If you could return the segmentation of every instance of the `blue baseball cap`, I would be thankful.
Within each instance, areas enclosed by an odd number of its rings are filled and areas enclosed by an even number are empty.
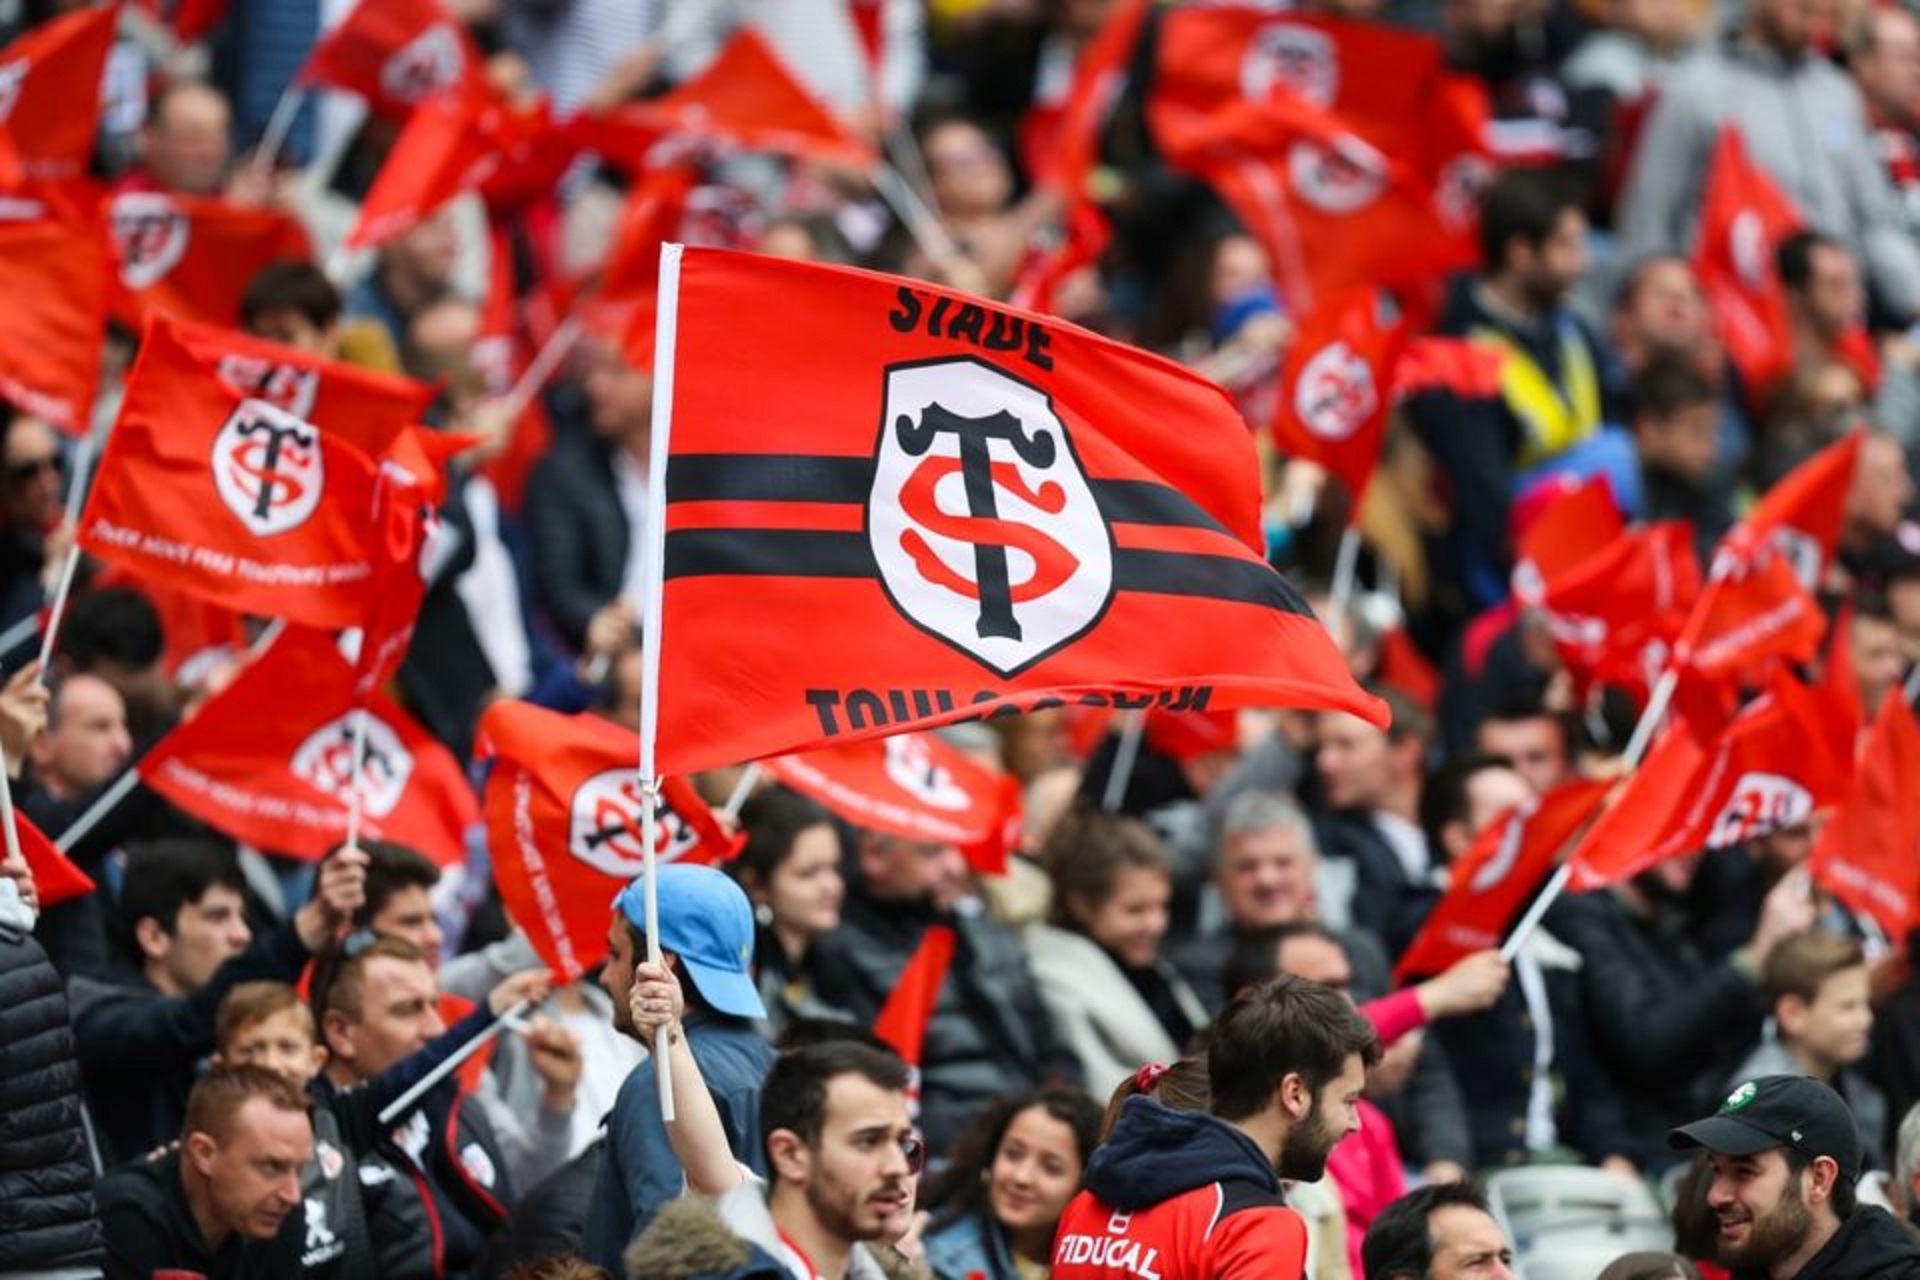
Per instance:
[[[756,934],[752,909],[746,894],[731,877],[711,866],[669,863],[656,867],[660,949],[674,953],[704,1001],[718,1011],[742,1018],[761,1019],[767,1014],[750,972]],[[646,930],[644,874],[620,891],[613,904],[638,930]]]

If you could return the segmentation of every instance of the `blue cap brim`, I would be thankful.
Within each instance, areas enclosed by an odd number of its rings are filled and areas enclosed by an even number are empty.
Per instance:
[[[678,959],[706,1003],[719,1012],[741,1018],[758,1020],[767,1017],[764,1004],[751,977],[741,972],[724,970],[700,963],[681,953]]]

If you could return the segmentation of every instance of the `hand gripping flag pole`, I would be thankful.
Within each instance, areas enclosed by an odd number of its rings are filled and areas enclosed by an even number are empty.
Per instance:
[[[683,245],[662,243],[658,284],[651,443],[642,549],[642,597],[640,611],[642,657],[639,772],[641,785],[645,931],[648,963],[660,965],[656,863],[656,848],[660,781],[655,764],[658,723],[664,578],[665,494],[672,419],[680,273]],[[668,1033],[664,1026],[657,1030],[652,1048],[662,1119],[670,1124],[674,1119]]]

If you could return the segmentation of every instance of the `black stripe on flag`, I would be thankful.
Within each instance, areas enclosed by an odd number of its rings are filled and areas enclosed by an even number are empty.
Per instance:
[[[721,529],[696,529],[669,532],[665,540],[665,577],[752,576],[878,579],[878,570],[864,532]],[[1262,563],[1229,557],[1152,550],[1116,549],[1114,556],[1114,587],[1119,591],[1218,599],[1306,615],[1310,612],[1303,598],[1280,575]]]
[[[717,454],[672,455],[668,465],[667,498],[669,502],[731,501],[865,504],[872,486],[873,460],[865,456]],[[1089,482],[1097,503],[1108,522],[1209,530],[1231,536],[1211,514],[1178,489],[1148,480],[1098,479]]]

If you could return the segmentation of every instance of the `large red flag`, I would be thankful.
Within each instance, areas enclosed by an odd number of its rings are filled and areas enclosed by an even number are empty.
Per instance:
[[[293,856],[317,860],[342,842],[347,831],[355,711],[350,710],[353,671],[333,640],[322,632],[290,628],[195,714],[161,740],[138,764],[143,783],[172,803],[234,839]],[[478,806],[457,760],[397,705],[376,691],[365,701],[366,743],[360,782],[363,836],[401,842],[445,866],[463,859],[465,830],[478,819]]]
[[[1818,589],[1824,569],[1835,553],[1865,434],[1855,430],[1842,439],[1816,452],[1771,487],[1723,540],[1711,569],[1716,575],[1736,566],[1724,562],[1750,563],[1771,549],[1789,560],[1802,584],[1810,590]]]
[[[1687,615],[1700,591],[1700,574],[1690,525],[1683,521],[1663,521],[1630,530],[1569,568],[1542,577],[1538,606],[1562,660],[1583,687],[1596,682],[1616,685],[1645,697],[1659,677]]]
[[[1512,575],[1513,592],[1523,603],[1538,604],[1550,583],[1561,582],[1586,560],[1614,545],[1624,530],[1624,520],[1607,478],[1597,475],[1583,479],[1563,475],[1545,482],[1538,493],[1531,491],[1519,502],[1536,505],[1534,514],[1516,538],[1516,560]],[[1523,522],[1517,514],[1512,521],[1517,528]]]
[[[83,549],[150,579],[189,591],[234,609],[325,627],[358,626],[366,610],[376,483],[375,460],[342,439],[268,402],[241,395],[198,361],[167,322],[157,321],[149,325],[81,520],[78,539]]]
[[[103,76],[118,24],[118,7],[95,4],[53,19],[27,32],[0,51],[0,123],[27,178],[61,180],[83,176],[89,168],[99,119]]]
[[[343,243],[350,249],[378,246],[410,229],[456,196],[477,187],[499,160],[486,125],[487,114],[498,109],[484,105],[476,93],[445,93],[424,102],[411,115],[382,164]]]
[[[604,953],[609,901],[644,868],[637,735],[594,716],[565,716],[522,702],[500,701],[483,712],[477,733],[477,753],[495,760],[485,791],[484,810],[496,883],[514,920],[525,930],[543,961],[566,980],[586,971]],[[662,786],[656,860],[713,863],[735,856],[744,841],[727,833],[688,781],[669,777]]]
[[[239,324],[243,292],[260,269],[279,259],[309,259],[312,248],[300,223],[288,214],[211,199],[152,192],[125,192],[111,197],[106,214],[118,257],[120,296],[114,309],[130,324],[155,313],[231,327]]]
[[[1035,130],[1022,123],[1022,153],[1035,180],[1059,190],[1072,203],[1090,198],[1089,179],[1097,164],[1100,132],[1119,93],[1128,61],[1133,55],[1152,7],[1151,0],[1118,0],[1107,9],[1099,29],[1079,53],[1064,103],[1049,127]]]
[[[1920,910],[1920,730],[1908,705],[1896,693],[1884,699],[1860,756],[1850,791],[1820,833],[1809,864],[1815,880],[1850,907],[1873,917],[1890,939],[1903,940]]]
[[[63,854],[53,842],[30,820],[16,809],[14,813],[16,834],[22,856],[34,880],[41,911],[93,891],[96,883]]]
[[[981,874],[1003,874],[1020,827],[1021,789],[1013,775],[992,771],[932,734],[904,734],[763,761],[768,774],[797,791],[810,796],[851,824],[913,840],[957,845]]]
[[[839,120],[802,85],[762,36],[743,24],[706,69],[660,98],[626,104],[581,124],[586,144],[606,151],[635,172],[647,167],[646,155],[660,138],[670,135],[711,137],[742,147],[866,168],[877,159],[873,147]]]
[[[1170,165],[1207,181],[1267,249],[1290,306],[1304,314],[1348,289],[1423,285],[1476,259],[1470,217],[1398,156],[1367,141],[1346,120],[1289,91],[1279,90],[1259,101],[1236,101],[1203,116],[1171,105],[1152,116],[1155,135]]]
[[[401,119],[433,95],[466,83],[479,75],[480,57],[463,24],[438,0],[361,0],[347,18],[319,41],[297,79],[348,90],[364,98],[374,114]]]
[[[1789,199],[1748,157],[1737,126],[1723,124],[1709,164],[1693,261],[1713,315],[1717,317],[1728,354],[1755,395],[1763,393],[1791,368],[1792,346],[1785,294],[1774,261],[1779,244],[1801,228],[1801,218]]]
[[[1514,915],[1554,865],[1559,851],[1598,811],[1612,784],[1596,780],[1574,780],[1507,812],[1486,827],[1461,859],[1451,868],[1449,887],[1395,968],[1396,984],[1414,977],[1440,973],[1471,953],[1498,946]]]
[[[1264,557],[1253,442],[1222,391],[1175,364],[1061,323],[925,284],[860,271],[689,247],[677,261],[677,295],[674,365],[655,414],[656,450],[664,450],[665,552],[657,768],[669,774],[1075,699],[1196,709],[1285,704],[1346,710],[1383,724],[1384,707],[1356,686],[1325,630]]]
[[[0,311],[0,397],[70,432],[86,432],[99,373],[112,266],[108,247],[99,227],[43,220],[0,223],[0,295],[15,300]]]
[[[481,318],[481,335],[472,348],[472,358],[490,397],[505,397],[512,393],[531,357],[509,240],[503,228],[495,226],[490,235],[490,270],[488,290]],[[525,408],[510,428],[505,449],[485,464],[481,473],[493,484],[503,509],[513,514],[519,511],[528,477],[550,446],[554,430],[540,395],[529,396]]]
[[[918,1068],[921,1064],[926,1033],[945,982],[957,940],[952,928],[941,925],[928,926],[873,1023],[873,1034],[893,1048],[909,1065]]]
[[[1369,289],[1333,299],[1303,319],[1283,365],[1278,409],[1273,422],[1274,443],[1284,455],[1313,460],[1339,478],[1351,496],[1350,519],[1357,523],[1362,500],[1377,463],[1391,402],[1394,371],[1407,334],[1403,324],[1381,322],[1378,297]]]
[[[1610,802],[1568,855],[1569,887],[1576,892],[1590,891],[1627,880],[1662,859],[1658,849],[1671,833],[1693,792],[1709,756],[1683,718],[1674,718],[1633,773],[1615,791]]]

